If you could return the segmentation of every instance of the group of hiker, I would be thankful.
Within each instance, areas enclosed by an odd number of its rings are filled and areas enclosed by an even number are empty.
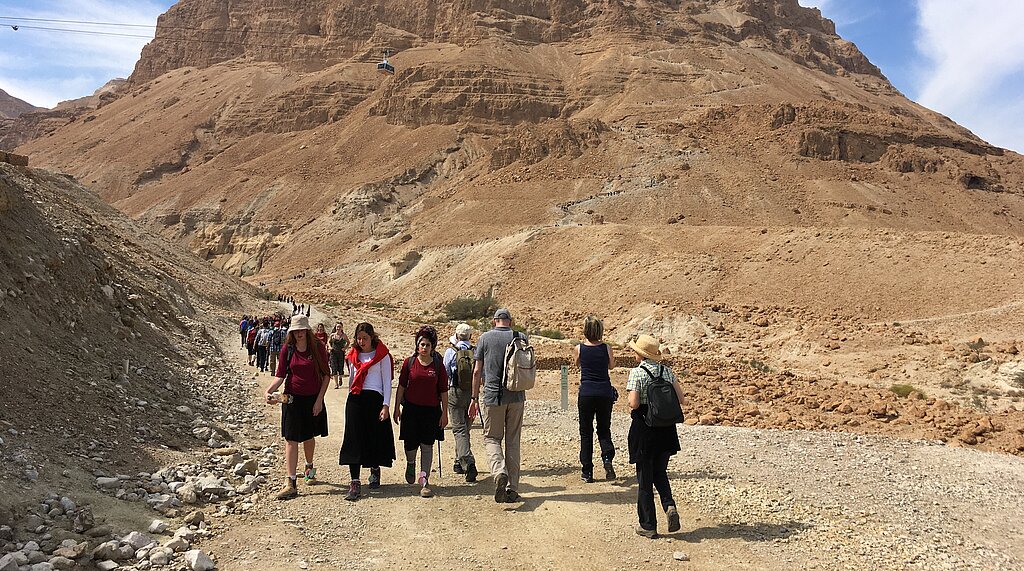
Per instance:
[[[343,442],[339,454],[339,463],[350,468],[350,482],[345,500],[356,501],[363,495],[361,471],[368,468],[367,487],[380,488],[383,468],[390,468],[396,458],[393,421],[398,427],[406,458],[405,481],[417,487],[422,498],[435,495],[430,483],[435,442],[444,440],[446,427],[451,426],[455,447],[453,471],[476,483],[479,473],[470,443],[470,425],[481,415],[487,467],[494,480],[494,500],[498,503],[520,502],[521,438],[527,387],[533,387],[533,376],[522,382],[515,375],[535,375],[535,361],[525,333],[514,330],[511,312],[503,307],[492,314],[493,327],[472,344],[473,327],[459,323],[441,353],[437,329],[426,324],[413,333],[414,353],[397,363],[370,323],[358,323],[350,340],[339,321],[329,334],[322,323],[314,331],[306,315],[297,314],[277,325],[271,320],[269,329],[282,335],[277,350],[277,365],[269,368],[274,378],[264,393],[268,403],[283,403],[281,421],[287,479],[276,498],[287,499],[298,496],[297,479],[315,483],[315,438],[329,434],[324,398],[330,387],[341,388],[344,375],[349,377]],[[636,466],[638,489],[636,534],[655,538],[658,529],[653,490],[657,489],[670,533],[679,530],[680,522],[667,475],[668,460],[680,449],[675,425],[682,421],[683,394],[675,373],[663,363],[658,339],[641,334],[626,344],[637,360],[624,385],[632,417],[627,440],[630,463]],[[615,480],[615,450],[610,431],[613,406],[619,395],[609,376],[616,363],[613,350],[603,339],[603,323],[591,316],[583,323],[583,340],[572,350],[581,375],[578,398],[581,480],[595,482],[593,455],[595,425],[605,479]],[[305,462],[303,472],[298,472],[298,447],[302,445]],[[392,401],[396,363],[399,381]],[[262,364],[257,344],[255,367]],[[259,339],[265,322],[257,321]]]

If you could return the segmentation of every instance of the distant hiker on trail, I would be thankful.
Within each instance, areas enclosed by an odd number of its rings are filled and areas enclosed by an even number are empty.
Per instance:
[[[632,419],[628,435],[629,462],[636,465],[638,489],[637,506],[639,525],[635,530],[638,535],[650,538],[657,537],[657,521],[655,509],[653,487],[657,490],[668,521],[668,532],[674,532],[680,529],[679,515],[673,498],[667,472],[670,457],[680,450],[680,446],[675,424],[664,426],[650,426],[649,412],[651,392],[647,388],[656,381],[671,383],[677,400],[673,401],[673,406],[679,405],[679,411],[660,411],[658,413],[675,412],[681,418],[683,398],[681,386],[672,370],[660,363],[662,356],[658,340],[648,335],[641,335],[627,345],[635,354],[638,366],[630,371],[627,382],[628,399]]]
[[[303,317],[292,318],[274,380],[266,390],[265,396],[268,403],[274,403],[274,392],[284,383],[283,395],[291,395],[291,402],[282,404],[282,435],[286,441],[285,458],[288,479],[277,495],[277,499],[287,499],[297,496],[296,476],[298,457],[298,444],[302,443],[305,460],[304,479],[307,484],[314,483],[316,471],[314,466],[315,436],[328,436],[328,421],[324,398],[330,381],[326,349],[313,335],[307,320]]]
[[[318,339],[326,346],[328,346],[328,334],[325,327],[324,323],[319,323],[316,327],[316,331],[313,335]]]
[[[345,355],[351,340],[344,331],[343,321],[338,321],[335,326],[333,331],[329,338],[330,356],[330,362],[332,374],[335,380],[335,388],[339,390],[342,386],[342,381],[344,372]]]
[[[279,357],[287,332],[287,326],[277,320],[271,329],[270,342],[268,350],[269,364],[269,370],[274,372],[278,369]]]
[[[416,352],[405,360],[401,368],[393,415],[395,423],[400,425],[400,438],[404,443],[407,462],[405,477],[408,484],[416,483],[421,487],[420,496],[426,498],[434,496],[428,482],[432,466],[434,441],[444,441],[444,429],[448,423],[448,379],[442,363],[441,355],[436,352],[437,334],[434,326],[421,326],[415,335]],[[417,477],[415,468],[417,448],[420,452],[420,470]]]
[[[298,311],[298,308],[295,302],[294,303],[294,299],[292,299],[291,303],[293,311],[292,310],[292,315],[296,315]]]
[[[249,319],[248,315],[243,315],[242,319],[239,324],[239,331],[241,339],[241,347],[246,348],[246,337],[248,330],[249,323]]]
[[[444,353],[443,362],[449,379],[448,406],[453,436],[455,441],[455,455],[453,472],[465,475],[466,482],[476,482],[478,473],[470,443],[470,425],[472,421],[469,412],[472,396],[473,371],[474,361],[473,348],[470,342],[473,330],[471,326],[465,323],[460,323],[449,340],[450,345]]]
[[[256,338],[258,333],[258,329],[256,319],[251,319],[249,325],[246,335],[246,345],[248,356],[248,366],[254,366],[257,354],[256,345]]]
[[[257,359],[257,368],[262,372],[268,371],[268,356],[272,331],[269,323],[264,321],[257,333],[256,341]]]
[[[516,333],[512,328],[512,317],[508,309],[500,308],[493,315],[494,328],[482,335],[476,348],[472,400],[474,412],[481,406],[480,399],[482,393],[482,410],[484,425],[483,437],[492,475],[496,478],[494,498],[496,503],[510,503],[519,501],[521,434],[524,413],[525,391],[509,391],[503,385],[506,349]]]
[[[346,500],[355,501],[361,496],[360,467],[364,466],[370,469],[369,484],[370,489],[379,488],[381,477],[380,466],[391,467],[395,457],[394,438],[389,412],[394,366],[393,359],[386,346],[380,340],[371,324],[363,322],[357,325],[354,336],[354,346],[349,350],[346,360],[349,370],[350,385],[345,414],[345,433],[339,456],[339,463],[350,467],[351,481]]]
[[[595,416],[596,417],[597,433],[606,480],[613,480],[616,476],[612,462],[615,455],[610,429],[612,409],[618,395],[611,383],[609,372],[615,365],[612,348],[602,341],[603,335],[603,323],[595,316],[587,316],[583,326],[584,340],[573,349],[576,364],[580,367],[581,375],[578,397],[578,414],[579,418],[581,478],[586,483],[594,482],[593,445]]]
[[[306,310],[306,316],[309,317],[311,316],[311,307],[307,305]]]

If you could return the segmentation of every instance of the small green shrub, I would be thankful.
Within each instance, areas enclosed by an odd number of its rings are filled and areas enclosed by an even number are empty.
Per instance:
[[[922,398],[926,398],[925,393],[922,391],[909,384],[893,384],[890,388],[890,390],[902,398],[906,398],[912,393],[917,392]]]
[[[497,300],[489,294],[485,294],[478,297],[470,296],[459,297],[446,304],[443,311],[448,320],[462,320],[477,319],[483,321],[491,316],[498,308]]]
[[[541,329],[538,331],[538,335],[549,338],[554,339],[564,339],[565,337],[561,331],[553,329]]]
[[[512,327],[513,330],[521,333],[528,334],[525,326],[520,325],[516,324],[513,324]]]
[[[741,363],[749,366],[753,369],[766,374],[771,372],[770,367],[765,363],[759,360],[755,359],[749,360],[741,359]]]

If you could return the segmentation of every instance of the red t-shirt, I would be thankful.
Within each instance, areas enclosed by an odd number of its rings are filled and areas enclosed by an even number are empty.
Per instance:
[[[434,364],[422,365],[417,357],[413,356],[408,358],[402,368],[399,379],[399,385],[405,388],[404,398],[407,402],[421,406],[438,406],[440,402],[440,395],[448,391],[448,380],[443,365],[435,368]]]
[[[319,394],[323,380],[317,377],[315,364],[312,351],[308,347],[306,352],[299,352],[297,349],[293,350],[291,362],[291,378],[286,380],[287,392],[294,395],[311,396]],[[282,346],[275,376],[281,378],[285,377],[288,365],[285,361],[288,353],[288,344]],[[323,363],[327,363],[328,359],[326,349],[324,345],[316,343],[321,353]]]

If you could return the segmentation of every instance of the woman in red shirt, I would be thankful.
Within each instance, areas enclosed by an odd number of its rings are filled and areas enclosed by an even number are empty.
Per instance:
[[[325,324],[321,323],[317,325],[316,331],[314,335],[323,345],[327,346],[328,342],[328,334],[326,331]]]
[[[448,425],[448,381],[441,357],[434,349],[437,343],[437,332],[432,326],[423,326],[416,333],[416,353],[405,360],[401,369],[393,416],[396,423],[400,425],[400,440],[404,440],[407,459],[406,480],[409,484],[417,483],[421,486],[420,497],[431,497],[433,493],[428,484],[433,458],[432,450],[435,441],[445,440],[443,429]],[[420,451],[420,470],[417,478],[415,467],[417,447]]]
[[[313,334],[306,317],[301,315],[293,317],[281,350],[274,381],[267,389],[265,395],[268,403],[276,402],[272,394],[283,384],[283,394],[290,396],[290,401],[282,405],[282,435],[286,440],[285,457],[288,480],[276,497],[280,499],[288,499],[297,496],[296,476],[298,457],[298,444],[302,443],[306,462],[304,476],[306,483],[312,483],[315,478],[313,459],[315,448],[315,436],[328,436],[327,413],[324,404],[324,397],[330,381],[326,347]]]

